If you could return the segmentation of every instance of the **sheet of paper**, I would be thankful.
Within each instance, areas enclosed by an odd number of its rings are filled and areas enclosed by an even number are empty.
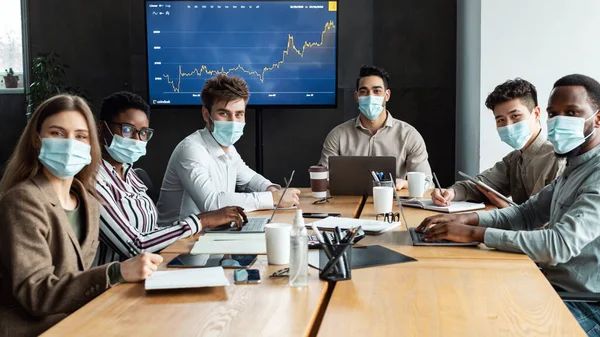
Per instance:
[[[212,267],[208,268],[198,268],[177,270],[159,271],[154,272],[145,282],[145,289],[148,290],[171,289],[186,288],[209,287],[227,286],[230,285],[222,267]]]
[[[426,209],[439,211],[452,213],[459,212],[475,210],[480,209],[484,209],[486,204],[481,203],[477,203],[462,201],[454,201],[448,206],[436,206],[432,200],[423,200],[423,205],[424,203]]]
[[[195,244],[191,251],[191,254],[266,254],[266,241],[264,233],[233,234],[221,233],[211,233],[201,236]]]
[[[349,218],[334,217],[330,217],[314,222],[310,225],[306,225],[309,229],[313,223],[320,229],[333,229],[336,227],[340,227],[340,229],[346,230],[355,227],[362,226],[362,230],[366,233],[381,233],[392,229],[400,226],[400,222],[393,222],[391,223],[383,221],[370,220]]]

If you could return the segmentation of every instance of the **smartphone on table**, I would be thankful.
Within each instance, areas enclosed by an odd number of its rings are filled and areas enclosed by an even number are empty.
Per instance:
[[[237,284],[257,284],[261,282],[260,277],[260,273],[258,269],[238,269],[234,271],[234,283]]]
[[[319,213],[305,212],[307,213],[303,213],[303,217],[306,218],[315,218],[324,219],[328,217],[341,217],[341,214],[339,213]]]

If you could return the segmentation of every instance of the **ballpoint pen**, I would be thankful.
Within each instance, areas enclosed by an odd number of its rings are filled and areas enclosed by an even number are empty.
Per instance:
[[[440,191],[440,197],[441,195],[443,199],[443,192],[440,184],[435,173],[432,173],[434,180],[434,181],[437,186],[437,187]],[[448,203],[446,200],[445,202],[446,206]]]
[[[332,253],[329,249],[329,247],[325,244],[325,240],[318,228],[313,222],[312,226],[313,232],[317,238],[317,239],[323,248],[324,251],[328,258],[330,258],[332,257]]]
[[[339,227],[340,226],[336,226],[334,230],[334,237],[338,247],[343,247],[341,231]],[[344,256],[343,256],[339,259],[338,264],[338,266],[340,269],[343,278],[346,278],[346,270],[345,268],[347,264]],[[343,252],[339,254],[344,254]]]

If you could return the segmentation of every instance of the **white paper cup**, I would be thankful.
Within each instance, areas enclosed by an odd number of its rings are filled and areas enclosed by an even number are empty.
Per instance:
[[[291,224],[277,223],[270,223],[265,225],[265,229],[267,253],[268,264],[279,265],[289,264],[290,250],[290,240]]]
[[[414,198],[422,198],[425,191],[426,177],[425,173],[419,172],[408,172],[407,175],[409,193],[409,197]]]
[[[392,212],[392,209],[394,197],[394,192],[393,187],[385,186],[374,186],[373,189],[373,198],[374,208],[375,214],[381,214],[388,213]]]

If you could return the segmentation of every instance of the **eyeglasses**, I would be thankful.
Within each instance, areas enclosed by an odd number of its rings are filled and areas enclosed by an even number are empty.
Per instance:
[[[331,198],[333,197],[330,196],[314,201],[313,204],[321,204],[329,202],[329,199],[333,199]]]
[[[136,133],[141,141],[148,142],[152,138],[154,130],[150,128],[145,127],[140,130],[138,130],[132,125],[128,123],[124,123],[108,122],[109,124],[114,125],[119,125],[121,128],[121,135],[125,138],[134,138]]]
[[[389,222],[390,223],[395,222],[399,222],[400,220],[400,215],[398,212],[394,213],[391,212],[387,213],[381,213],[376,215],[376,220],[379,221],[379,217],[381,216],[383,221]]]

